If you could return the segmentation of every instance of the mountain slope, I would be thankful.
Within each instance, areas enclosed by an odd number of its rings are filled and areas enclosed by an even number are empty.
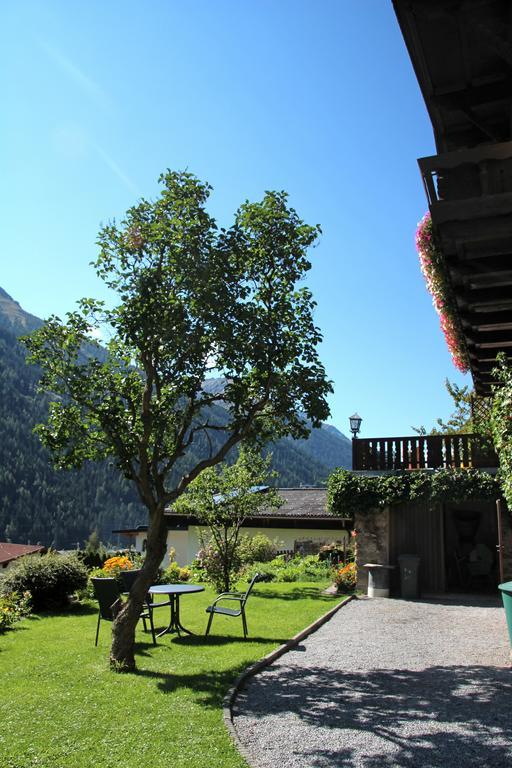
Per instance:
[[[57,471],[52,468],[48,453],[33,433],[33,425],[44,420],[47,408],[46,397],[36,393],[37,370],[25,364],[24,353],[14,334],[0,327],[0,540],[8,539],[19,542],[39,542],[57,547],[70,547],[78,541],[82,542],[95,527],[105,540],[110,540],[113,527],[137,523],[145,514],[131,487],[112,466],[105,462],[94,464],[88,463],[79,471]]]
[[[45,420],[47,408],[47,398],[36,391],[38,369],[25,365],[25,351],[16,337],[40,327],[42,320],[26,312],[0,287],[0,540],[9,539],[20,542],[40,542],[59,547],[68,547],[85,539],[96,527],[104,540],[110,540],[112,529],[133,525],[146,521],[146,512],[131,486],[110,463],[87,464],[79,471],[66,472],[52,470],[49,455],[33,433],[34,425]],[[324,484],[334,466],[350,466],[350,441],[333,427],[324,424],[321,429],[312,430],[309,440],[282,439],[268,448],[273,454],[273,468],[279,472],[278,484],[284,487]],[[199,440],[192,446],[195,459],[207,450],[206,441]],[[221,424],[228,418],[223,409],[216,405],[214,419]],[[104,355],[104,351],[92,344],[85,353]],[[223,387],[219,379],[204,383],[207,388]]]
[[[0,287],[0,327],[18,336],[34,331],[42,325],[42,320],[30,314],[21,308],[20,304],[13,299],[5,290]]]

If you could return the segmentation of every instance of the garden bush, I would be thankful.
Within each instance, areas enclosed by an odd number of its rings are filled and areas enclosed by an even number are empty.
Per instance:
[[[200,548],[193,565],[193,571],[200,570],[204,575],[204,579],[214,586],[217,591],[223,591],[224,587],[224,567],[221,555],[216,546],[211,542]],[[241,562],[238,556],[233,558],[230,576],[230,580],[235,582],[239,575]]]
[[[322,561],[328,560],[333,565],[353,559],[354,546],[351,538],[344,548],[343,544],[338,542],[334,542],[322,546],[319,551],[319,559]]]
[[[239,557],[243,565],[259,562],[259,563],[272,561],[276,557],[279,547],[277,541],[273,541],[267,536],[261,533],[257,533],[253,536],[246,534],[240,537],[238,548]]]
[[[31,593],[27,591],[22,594],[15,592],[11,592],[0,595],[0,633],[9,628],[16,622],[25,616],[29,614],[31,605]]]
[[[318,555],[301,556],[297,555],[287,561],[284,555],[279,555],[269,562],[265,563],[258,562],[252,564],[244,570],[244,574],[248,580],[252,579],[255,573],[260,573],[263,581],[291,582],[298,581],[321,581],[329,579],[331,574],[331,567],[329,562],[324,562],[320,561]]]
[[[185,582],[189,581],[191,576],[191,569],[187,567],[181,567],[175,562],[171,562],[167,568],[163,570],[158,581],[168,584],[170,583]]]
[[[0,585],[0,591],[2,595],[14,592],[21,594],[30,591],[33,610],[55,610],[69,605],[69,597],[79,590],[85,589],[87,582],[87,570],[76,554],[60,555],[53,552],[40,556],[29,556],[21,558],[14,563],[2,579]]]

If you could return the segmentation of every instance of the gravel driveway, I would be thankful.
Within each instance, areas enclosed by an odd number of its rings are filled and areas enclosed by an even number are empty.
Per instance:
[[[451,768],[512,766],[512,671],[509,666],[509,647],[503,608],[496,603],[468,605],[366,599],[349,602],[327,624],[246,684],[235,703],[234,725],[254,768],[325,768],[348,766],[352,768],[425,767]]]

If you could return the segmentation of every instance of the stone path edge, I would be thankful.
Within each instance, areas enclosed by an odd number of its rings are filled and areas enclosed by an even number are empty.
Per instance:
[[[331,619],[336,613],[353,599],[357,599],[357,595],[350,595],[339,603],[289,640],[244,670],[237,678],[223,699],[223,717],[224,723],[239,753],[246,759],[247,763],[251,766],[251,757],[239,737],[233,719],[233,707],[239,692],[243,687],[246,681],[263,669],[269,666],[276,660],[289,651]]]

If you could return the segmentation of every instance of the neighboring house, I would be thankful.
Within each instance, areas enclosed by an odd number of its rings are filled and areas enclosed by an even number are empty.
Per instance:
[[[7,569],[12,562],[23,556],[35,554],[43,554],[47,549],[41,545],[29,545],[0,542],[0,570]]]
[[[279,489],[279,494],[285,503],[278,509],[262,509],[259,514],[247,519],[241,530],[242,534],[264,533],[271,539],[276,541],[279,550],[307,553],[317,551],[324,543],[341,542],[348,537],[347,526],[349,521],[333,515],[327,510],[327,490],[318,488],[298,488],[296,489]],[[189,564],[195,557],[200,547],[201,534],[207,535],[208,529],[201,525],[194,516],[173,513],[169,511],[166,515],[168,527],[167,553],[162,565],[167,566],[169,559],[169,549],[174,548],[176,562],[180,565]],[[117,530],[112,532],[130,537],[137,552],[143,552],[146,544],[147,526],[140,525],[136,528]]]

